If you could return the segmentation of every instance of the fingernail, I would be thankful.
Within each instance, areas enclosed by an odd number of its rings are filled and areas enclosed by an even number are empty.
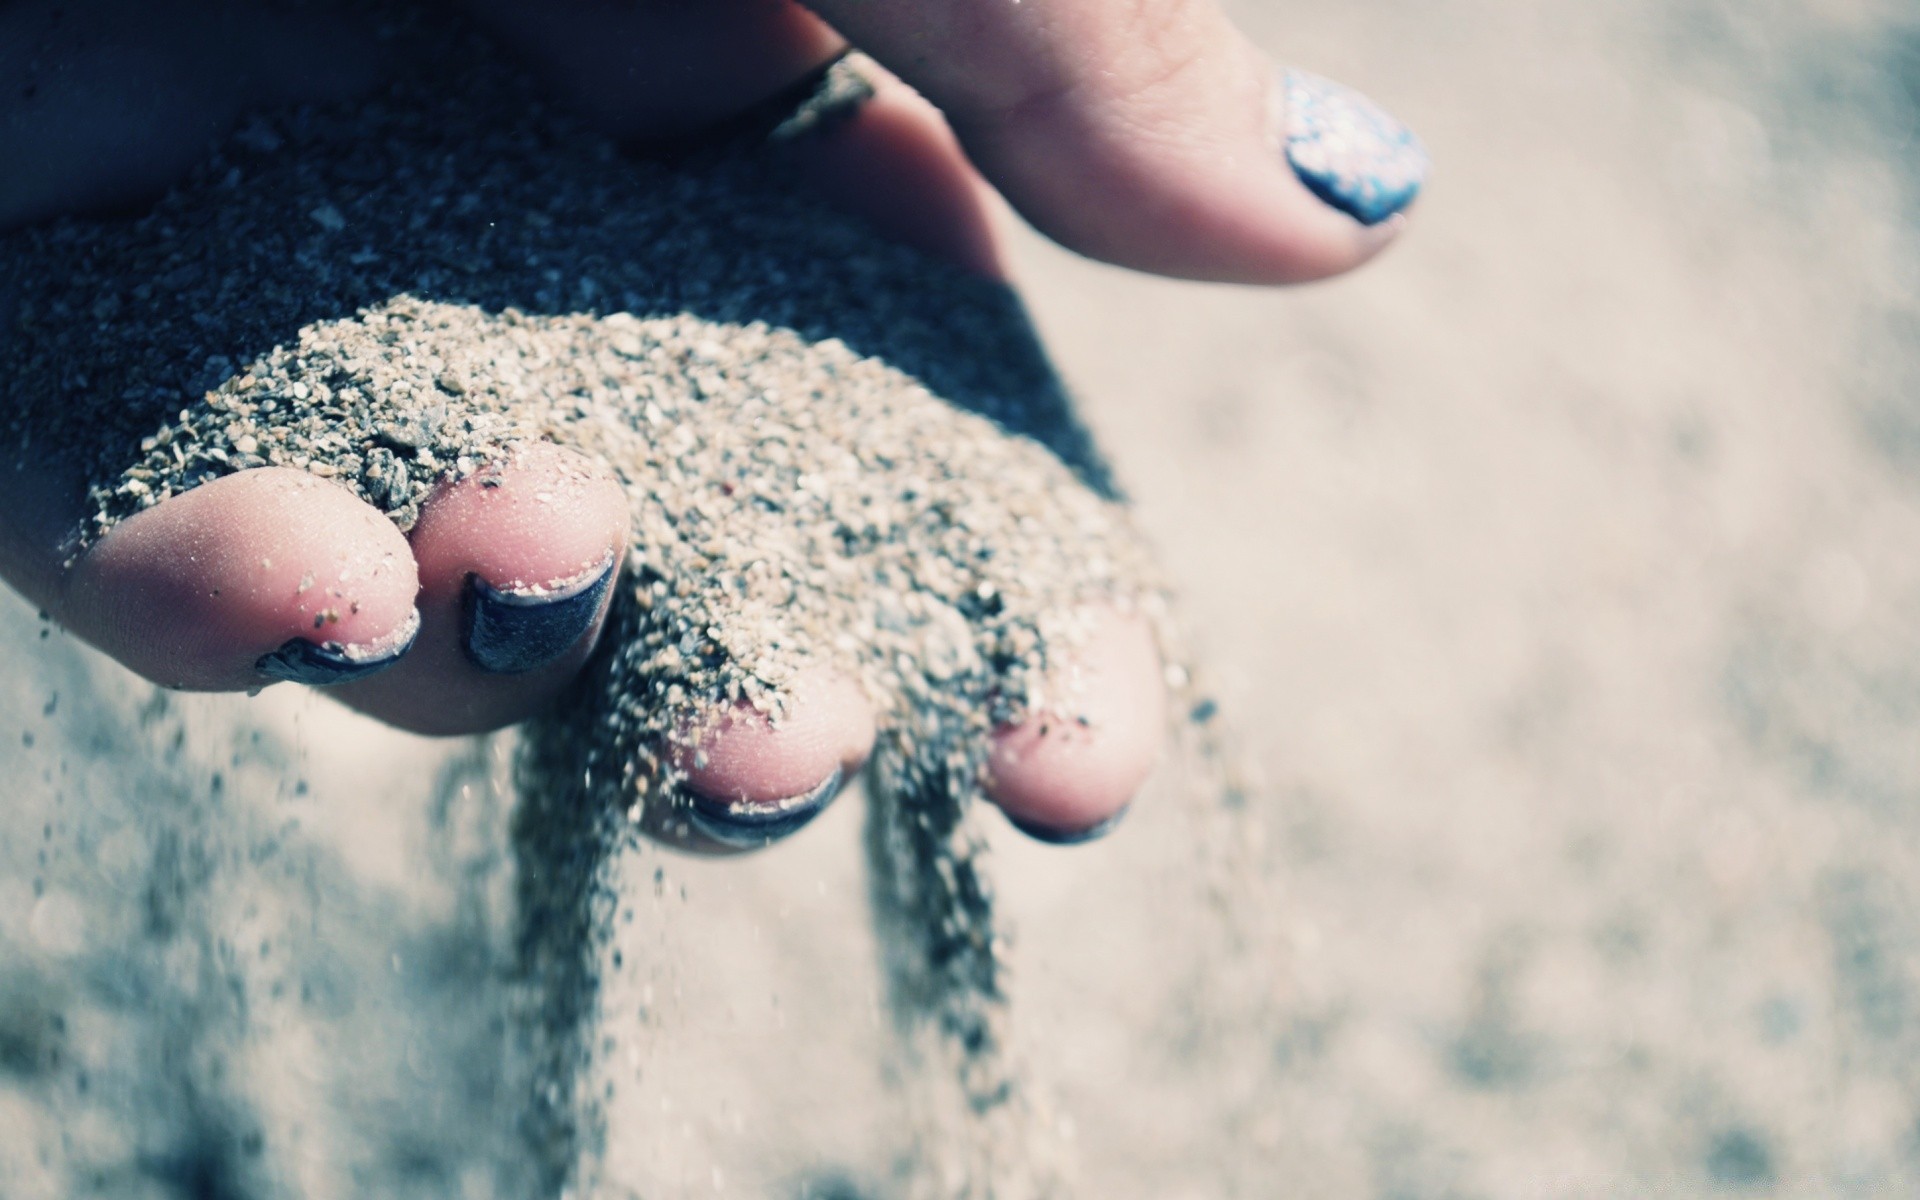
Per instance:
[[[411,612],[407,621],[393,633],[372,643],[348,644],[335,641],[316,643],[297,637],[255,661],[256,672],[270,679],[320,686],[335,685],[365,678],[391,667],[401,660],[414,643],[420,629],[420,615],[417,609]]]
[[[689,788],[684,790],[691,803],[689,814],[692,825],[710,839],[733,848],[757,848],[788,836],[808,823],[828,806],[841,789],[845,776],[844,769],[837,769],[815,789],[795,797],[769,802],[725,801],[708,797]]]
[[[1409,129],[1362,94],[1332,81],[1296,69],[1283,73],[1282,96],[1285,108],[1285,148],[1288,162],[1307,188],[1324,202],[1366,225],[1375,225],[1401,211],[1415,198],[1432,163],[1426,149]]]
[[[1061,830],[1023,820],[1008,813],[1008,821],[1031,838],[1051,845],[1068,846],[1086,843],[1102,838],[1114,829],[1128,813],[1130,807],[1124,807],[1111,816],[1092,826],[1075,830]]]
[[[546,664],[575,644],[591,625],[616,574],[617,558],[610,557],[606,564],[587,577],[560,587],[528,591],[497,589],[476,575],[469,578],[466,595],[464,646],[469,659],[484,671],[501,674],[519,673]]]

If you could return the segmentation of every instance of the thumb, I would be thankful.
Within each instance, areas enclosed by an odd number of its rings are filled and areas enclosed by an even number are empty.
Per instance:
[[[1355,91],[1302,72],[1278,72],[1210,0],[811,0],[813,7],[851,41],[941,106],[973,161],[1030,222],[1071,249],[1121,265],[1175,276],[1250,283],[1295,282],[1337,274],[1363,263],[1391,241],[1428,168],[1426,152],[1404,126]]]

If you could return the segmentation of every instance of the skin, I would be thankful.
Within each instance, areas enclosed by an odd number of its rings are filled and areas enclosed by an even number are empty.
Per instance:
[[[620,139],[639,144],[691,136],[790,88],[854,45],[894,72],[855,119],[794,149],[813,184],[890,235],[996,279],[1008,277],[999,232],[1008,206],[1062,244],[1105,261],[1169,275],[1266,285],[1322,278],[1360,266],[1397,236],[1403,217],[1367,228],[1316,200],[1285,165],[1272,127],[1273,66],[1206,0],[819,0],[808,10],[783,0],[563,0],[469,0],[468,9],[520,51],[558,94]],[[59,539],[80,514],[81,482],[42,464],[0,478],[0,576],[74,632],[154,682],[209,691],[259,687],[253,661],[333,613],[328,638],[364,643],[394,632],[417,603],[423,619],[416,647],[389,672],[329,691],[348,705],[407,730],[443,735],[505,727],[549,705],[590,653],[600,621],[555,661],[516,676],[486,675],[467,661],[459,645],[459,595],[470,573],[500,587],[569,581],[625,543],[627,506],[607,472],[567,451],[545,446],[437,493],[408,537],[344,490],[292,471],[268,468],[225,478],[125,521],[70,570],[60,567]],[[0,231],[56,215],[125,212],[152,198],[250,108],[353,97],[399,69],[357,18],[311,5],[285,10],[259,0],[25,1],[0,8],[0,78],[33,82],[0,98]],[[1084,720],[1041,719],[994,735],[988,795],[1020,824],[1063,834],[1099,825],[1124,809],[1158,757],[1165,699],[1157,653],[1139,621],[1105,612],[1074,669]],[[716,722],[696,783],[713,795],[779,800],[866,759],[874,724],[856,688],[828,678],[780,730],[748,715]],[[354,593],[345,607],[300,581],[344,577]],[[272,61],[271,74],[233,66]]]

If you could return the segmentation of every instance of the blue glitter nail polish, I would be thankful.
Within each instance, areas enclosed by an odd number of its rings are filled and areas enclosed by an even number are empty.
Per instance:
[[[476,576],[468,580],[463,645],[470,660],[486,672],[500,674],[522,673],[551,661],[575,644],[590,627],[617,572],[617,562],[609,560],[597,573],[570,587],[533,593],[500,590]]]
[[[1286,118],[1286,156],[1299,178],[1322,201],[1367,225],[1377,224],[1405,208],[1418,193],[1432,161],[1423,146],[1407,128],[1359,92],[1303,71],[1287,70],[1282,78]]]
[[[412,646],[420,627],[420,614],[415,610],[401,629],[371,646],[353,646],[333,641],[317,643],[296,637],[256,661],[255,670],[267,679],[302,683],[315,686],[329,686],[365,678],[397,664]]]
[[[735,849],[759,848],[792,834],[820,814],[838,794],[845,779],[844,770],[837,768],[830,776],[810,792],[786,800],[766,803],[732,802],[713,799],[687,789],[690,822],[698,831],[714,841]]]

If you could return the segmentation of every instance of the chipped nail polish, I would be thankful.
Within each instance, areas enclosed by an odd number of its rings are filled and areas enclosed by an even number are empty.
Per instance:
[[[335,641],[316,643],[297,637],[256,660],[255,671],[271,680],[296,682],[317,686],[329,686],[365,678],[397,664],[413,644],[420,629],[420,615],[417,608],[397,631],[372,643],[351,645]]]
[[[476,575],[469,578],[465,600],[464,648],[470,660],[484,671],[499,674],[523,673],[551,661],[572,646],[591,625],[616,574],[617,560],[611,557],[601,568],[579,581],[561,587],[527,591],[497,589]]]
[[[1361,93],[1309,73],[1291,69],[1284,72],[1281,88],[1285,114],[1285,154],[1297,176],[1317,198],[1366,225],[1376,225],[1404,209],[1416,196],[1432,163],[1426,149],[1409,129]]]
[[[1008,814],[1007,820],[1022,832],[1034,839],[1050,845],[1065,846],[1077,845],[1100,839],[1113,830],[1127,814],[1129,807],[1124,807],[1111,816],[1092,826],[1076,830],[1061,830],[1029,822]]]
[[[728,801],[714,799],[686,789],[690,805],[688,813],[692,825],[707,837],[726,846],[743,849],[760,847],[787,836],[804,826],[826,808],[839,792],[845,779],[844,769],[838,768],[812,791],[783,800],[767,802]]]

